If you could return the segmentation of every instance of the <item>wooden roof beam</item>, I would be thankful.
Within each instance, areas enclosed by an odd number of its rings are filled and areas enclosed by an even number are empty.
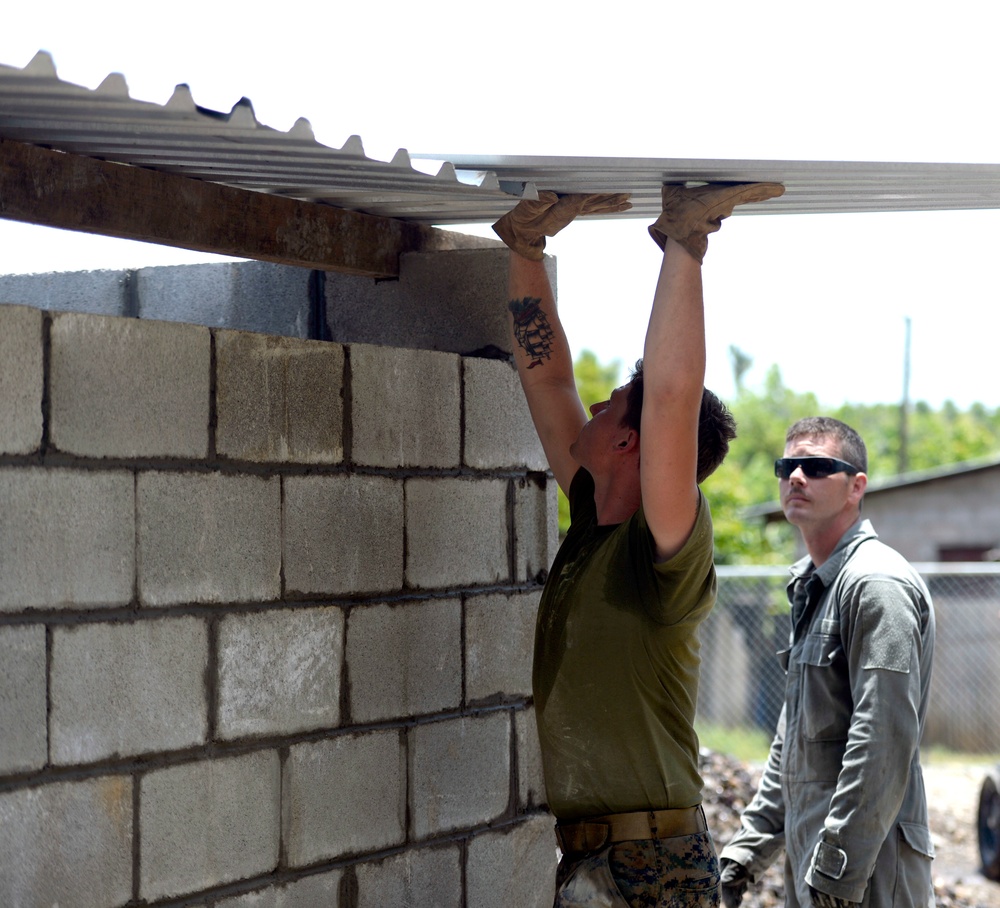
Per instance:
[[[109,162],[0,138],[0,217],[42,225],[264,261],[377,278],[398,278],[401,253],[496,244],[420,225],[259,192],[253,192],[155,170]]]

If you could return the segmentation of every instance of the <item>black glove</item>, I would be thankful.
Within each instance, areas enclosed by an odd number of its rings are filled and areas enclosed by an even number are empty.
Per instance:
[[[810,893],[812,904],[815,908],[856,908],[861,904],[849,900],[837,897],[810,887]]]
[[[726,908],[738,908],[742,900],[751,879],[747,868],[742,864],[732,859],[722,858],[720,862],[720,879],[722,900]]]

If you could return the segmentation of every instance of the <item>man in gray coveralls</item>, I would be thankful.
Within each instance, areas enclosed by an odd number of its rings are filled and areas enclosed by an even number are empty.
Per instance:
[[[869,521],[860,519],[861,501],[867,485],[867,452],[856,431],[838,420],[816,417],[798,421],[788,430],[784,455],[775,465],[784,516],[800,530],[808,555],[792,566],[788,591],[792,621],[791,648],[780,655],[787,669],[785,703],[758,792],[742,816],[742,828],[721,853],[722,896],[728,908],[738,905],[746,889],[785,847],[786,906],[836,908],[934,905],[930,863],[933,855],[918,747],[927,707],[935,633],[934,612],[926,585],[901,555],[879,541]]]

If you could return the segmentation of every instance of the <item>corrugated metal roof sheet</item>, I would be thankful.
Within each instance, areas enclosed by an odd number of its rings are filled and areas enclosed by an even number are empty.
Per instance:
[[[659,187],[662,182],[703,181],[779,181],[787,188],[782,198],[737,209],[740,214],[816,213],[1000,208],[1000,164],[899,163],[566,157],[520,157],[477,155],[411,155],[401,148],[388,163],[366,157],[360,137],[354,136],[339,150],[318,143],[307,120],[301,119],[286,133],[258,123],[250,101],[243,98],[228,114],[197,107],[188,86],[180,85],[164,106],[130,98],[124,76],[111,74],[94,90],[60,80],[50,55],[41,51],[24,69],[0,65],[0,137],[89,156],[186,175],[235,187],[325,203],[341,208],[428,224],[491,222],[507,211],[521,194],[531,197],[538,189],[565,192],[631,192],[634,209],[619,217],[654,218],[659,212]],[[412,165],[414,160],[442,162],[433,174]]]

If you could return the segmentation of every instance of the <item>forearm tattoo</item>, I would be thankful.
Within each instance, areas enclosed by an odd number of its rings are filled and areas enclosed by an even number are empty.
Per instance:
[[[508,305],[513,317],[513,332],[516,341],[531,361],[527,368],[531,369],[543,364],[543,360],[550,359],[554,334],[549,324],[547,316],[541,307],[541,299],[526,297],[520,300],[511,300]]]

